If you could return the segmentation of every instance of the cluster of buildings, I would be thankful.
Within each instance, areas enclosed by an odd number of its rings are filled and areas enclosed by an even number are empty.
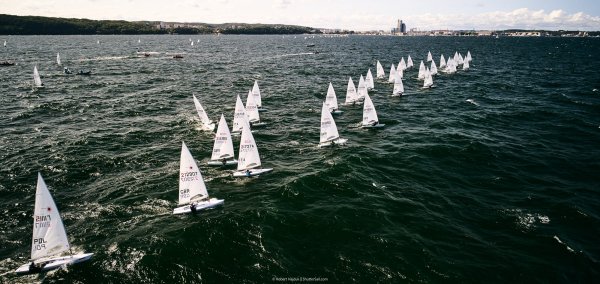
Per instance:
[[[391,29],[391,34],[394,35],[406,35],[407,31],[406,30],[406,25],[402,20],[398,19],[397,24],[397,26]]]

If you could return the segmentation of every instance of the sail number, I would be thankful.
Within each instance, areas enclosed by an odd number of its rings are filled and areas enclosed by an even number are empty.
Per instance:
[[[184,188],[186,189],[181,189],[180,192],[180,198],[188,198],[190,197],[189,190],[190,189]]]
[[[192,172],[181,173],[180,177],[180,181],[184,182],[187,181],[191,181],[198,180],[198,173],[194,171]]]
[[[37,228],[43,228],[50,227],[51,220],[51,216],[49,215],[43,215],[39,216],[35,216],[35,220],[34,227]]]
[[[43,239],[45,238],[35,238],[37,239],[33,239],[33,246],[35,249],[36,250],[46,249],[46,244],[47,242]]]

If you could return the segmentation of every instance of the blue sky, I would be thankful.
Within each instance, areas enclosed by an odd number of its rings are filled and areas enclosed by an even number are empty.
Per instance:
[[[30,15],[100,19],[139,20],[156,20],[190,22],[222,23],[227,22],[295,24],[323,28],[337,28],[357,30],[389,30],[395,23],[396,19],[403,19],[409,28],[416,28],[424,30],[435,29],[495,29],[522,28],[600,30],[600,0],[582,0],[563,1],[553,0],[530,0],[526,1],[506,0],[495,1],[477,0],[461,0],[445,1],[423,0],[416,1],[396,0],[346,0],[217,0],[209,1],[187,0],[172,1],[160,0],[1,0],[0,13],[20,15]]]

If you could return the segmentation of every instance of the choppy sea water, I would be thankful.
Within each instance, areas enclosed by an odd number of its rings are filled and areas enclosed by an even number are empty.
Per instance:
[[[593,282],[600,279],[600,149],[599,39],[527,38],[399,37],[352,36],[344,38],[289,36],[191,36],[171,36],[155,36],[2,36],[8,43],[0,52],[0,59],[16,60],[17,66],[0,68],[0,212],[0,278],[1,282],[147,283],[181,283],[214,282],[257,283],[305,278],[335,282]],[[321,104],[331,81],[341,104],[349,76],[355,81],[380,59],[387,74],[391,65],[410,54],[417,66],[430,50],[439,65],[439,56],[470,51],[473,57],[470,71],[434,76],[435,89],[421,91],[416,68],[405,72],[406,97],[391,98],[392,85],[378,80],[370,94],[385,129],[369,131],[352,128],[363,117],[361,107],[348,107],[335,119],[342,137],[349,140],[348,146],[317,150]],[[230,170],[205,167],[213,146],[212,134],[201,132],[191,96],[195,92],[213,121],[223,113],[231,126],[236,94],[244,98],[257,79],[268,111],[260,115],[270,125],[254,132],[264,167],[273,167],[275,172],[253,179],[232,179]],[[33,208],[37,171],[41,172],[52,192],[75,250],[95,253],[93,260],[42,276],[17,277],[9,273],[29,259]],[[181,141],[185,141],[199,164],[210,194],[226,201],[222,207],[195,215],[175,216],[170,213],[176,205]],[[55,62],[56,52],[71,70],[90,69],[93,76],[64,75]],[[46,88],[31,92],[32,69],[37,64]],[[150,53],[149,57],[135,55],[137,49]],[[171,57],[178,52],[185,56],[178,61]]]

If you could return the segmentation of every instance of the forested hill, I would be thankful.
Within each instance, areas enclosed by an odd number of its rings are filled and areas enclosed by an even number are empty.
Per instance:
[[[167,34],[171,33],[180,34],[209,34],[213,33],[234,34],[287,34],[320,33],[318,30],[308,27],[288,25],[258,24],[245,24],[241,23],[229,24],[181,23],[167,23],[155,21],[142,21],[136,22],[109,20],[97,20],[66,18],[43,17],[35,16],[19,16],[0,14],[0,34],[7,35],[48,35],[99,34]]]

